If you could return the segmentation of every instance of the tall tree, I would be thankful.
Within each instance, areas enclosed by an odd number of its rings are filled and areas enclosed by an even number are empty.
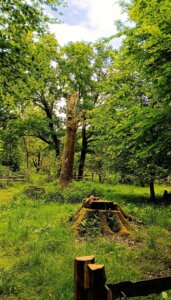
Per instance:
[[[3,124],[3,128],[10,118],[15,121],[19,116],[19,112],[29,105],[33,99],[33,96],[35,101],[35,90],[37,93],[37,98],[42,98],[43,106],[47,119],[51,138],[55,144],[56,154],[57,156],[59,153],[59,141],[55,129],[56,124],[58,124],[57,118],[54,114],[54,107],[52,110],[52,100],[51,104],[47,103],[44,95],[46,91],[44,87],[48,85],[47,75],[50,70],[49,76],[52,82],[52,73],[55,71],[51,64],[54,57],[54,48],[58,47],[54,37],[48,34],[48,23],[52,21],[45,13],[45,6],[57,12],[63,1],[57,0],[32,0],[28,1],[20,0],[14,0],[12,1],[2,1],[0,4],[0,20],[1,24],[0,29],[0,33],[1,37],[0,42],[0,53],[1,57],[0,66],[1,70],[0,79],[0,123]],[[48,141],[42,133],[39,137],[47,141]],[[50,55],[49,60],[47,60],[47,55]],[[46,58],[45,57],[45,52],[47,53]],[[40,48],[42,44],[43,49]],[[53,96],[55,97],[52,91]]]
[[[78,97],[76,93],[70,93],[67,100],[66,119],[66,130],[62,160],[61,167],[60,180],[60,184],[62,188],[69,184],[72,181],[73,177],[74,156],[75,152],[75,142],[77,129],[78,125],[77,106]]]
[[[63,96],[62,85],[62,78],[56,62],[59,55],[58,44],[54,36],[47,33],[40,37],[35,42],[33,39],[33,34],[31,33],[25,36],[25,42],[27,42],[27,49],[29,49],[27,56],[27,62],[29,66],[24,73],[23,77],[13,87],[15,94],[11,96],[11,100],[9,104],[3,105],[2,110],[8,108],[10,115],[6,118],[7,120],[13,116],[14,123],[15,123],[15,119],[20,118],[20,127],[21,127],[19,131],[20,135],[33,135],[50,145],[56,152],[57,157],[59,154],[59,139],[60,119],[57,113],[57,106],[58,100]],[[10,96],[6,99],[6,103],[10,101]]]
[[[29,102],[33,105],[39,108],[42,112],[42,116],[44,119],[44,123],[47,129],[44,131],[39,130],[39,134],[37,136],[45,142],[52,145],[56,152],[56,156],[60,155],[59,154],[59,145],[60,143],[58,135],[60,124],[60,119],[57,113],[57,103],[61,98],[63,94],[63,79],[60,73],[57,63],[59,56],[59,46],[54,36],[50,34],[46,34],[41,37],[38,41],[32,43],[31,52],[31,65],[30,69],[27,73],[27,78],[26,78],[30,93],[28,97]],[[35,122],[37,122],[35,118]]]
[[[170,153],[171,137],[169,128],[171,124],[170,112],[170,96],[169,89],[171,77],[170,68],[171,64],[170,55],[170,36],[168,23],[171,13],[169,1],[156,1],[137,0],[129,2],[126,8],[132,22],[130,27],[125,27],[120,34],[124,34],[123,45],[117,54],[113,68],[113,79],[111,79],[111,96],[103,112],[101,112],[101,122],[103,122],[101,130],[105,131],[105,117],[104,112],[108,113],[108,131],[105,140],[108,141],[110,158],[114,157],[112,167],[123,174],[127,174],[132,179],[139,178],[139,180],[149,182],[151,199],[155,202],[154,183],[155,178],[169,174],[171,167],[170,163],[171,159]]]
[[[90,115],[94,108],[98,107],[104,102],[106,97],[108,93],[106,87],[108,83],[108,79],[110,75],[110,67],[112,64],[114,57],[114,51],[111,46],[104,42],[100,40],[92,45],[93,53],[93,58],[91,63],[92,67],[92,75],[91,79],[92,79],[90,87],[90,103],[88,107],[83,111],[81,120],[82,126],[82,141],[80,158],[78,170],[78,179],[81,180],[83,179],[84,166],[86,158],[88,152],[91,147],[91,144],[94,140],[96,138],[97,132],[94,131],[91,125],[91,119]]]
[[[91,130],[91,123],[88,116],[90,111],[92,111],[95,106],[99,105],[104,100],[105,94],[103,91],[103,87],[107,79],[108,70],[113,58],[113,49],[101,41],[94,44],[78,42],[76,43],[70,43],[62,49],[62,56],[60,64],[62,71],[63,76],[67,78],[68,90],[73,90],[77,93],[78,97],[78,101],[77,106],[79,122],[79,131],[81,131],[81,149],[79,165],[78,170],[78,178],[81,179],[83,178],[83,173],[85,160],[88,149],[90,143],[93,139],[93,130]]]

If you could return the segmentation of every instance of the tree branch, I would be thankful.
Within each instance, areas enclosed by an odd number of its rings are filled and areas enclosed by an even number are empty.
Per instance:
[[[32,134],[33,135],[29,134],[25,134],[22,136],[29,137],[34,137],[40,139],[46,143],[50,145],[51,143],[52,145],[52,142],[47,140],[47,139],[40,135],[36,135]]]

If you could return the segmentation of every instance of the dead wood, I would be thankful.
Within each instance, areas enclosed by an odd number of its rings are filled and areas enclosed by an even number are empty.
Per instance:
[[[131,229],[133,226],[133,222],[135,219],[124,211],[119,204],[112,201],[104,200],[98,198],[100,197],[96,197],[92,195],[84,200],[82,205],[77,211],[73,218],[74,223],[73,228],[77,235],[83,235],[87,233],[87,231],[90,235],[92,230],[92,234],[97,231],[106,236],[111,236],[122,235],[126,236],[131,234]],[[94,229],[98,229],[95,232]]]

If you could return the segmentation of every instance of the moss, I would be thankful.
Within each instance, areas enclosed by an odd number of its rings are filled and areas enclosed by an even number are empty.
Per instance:
[[[95,234],[98,233],[108,236],[113,236],[117,234],[124,235],[130,235],[130,228],[128,220],[132,219],[132,217],[125,213],[122,209],[118,204],[111,201],[100,200],[92,195],[85,200],[83,204],[80,208],[76,213],[75,217],[73,218],[75,222],[73,228],[77,234],[84,235],[88,234],[91,232]],[[118,210],[111,210],[111,208],[115,208]],[[107,209],[100,209],[105,207]]]

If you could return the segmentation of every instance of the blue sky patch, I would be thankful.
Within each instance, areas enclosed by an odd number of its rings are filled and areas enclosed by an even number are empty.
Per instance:
[[[77,25],[86,21],[87,19],[87,11],[82,9],[80,9],[75,5],[73,5],[69,4],[67,8],[64,8],[62,12],[63,12],[63,17],[62,15],[61,20],[65,23],[69,25]]]

